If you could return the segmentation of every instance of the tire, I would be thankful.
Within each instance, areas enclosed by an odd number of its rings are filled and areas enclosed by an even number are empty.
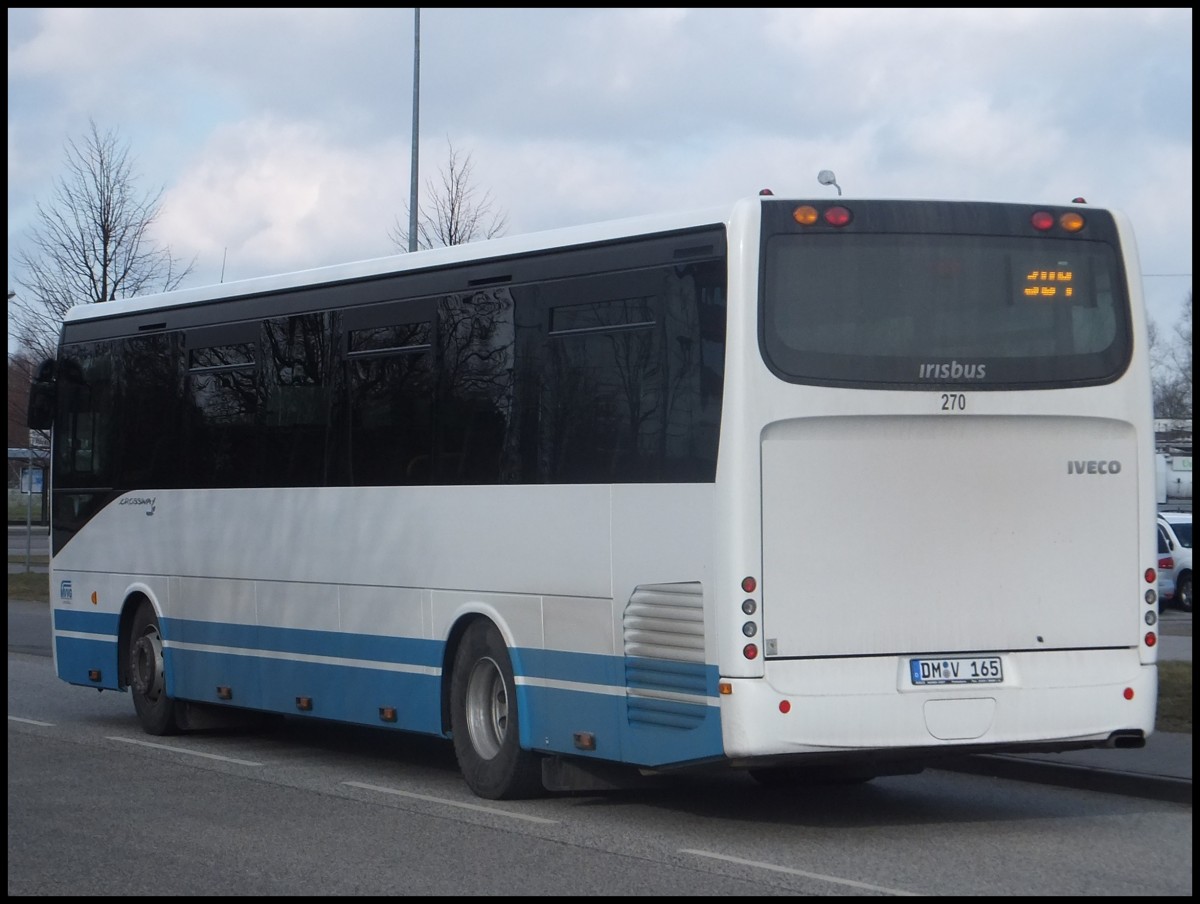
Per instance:
[[[144,732],[153,735],[167,735],[176,733],[178,729],[176,701],[166,694],[165,660],[158,620],[152,606],[147,602],[142,602],[132,620],[128,641],[128,683],[139,720]]]
[[[1174,600],[1177,607],[1183,611],[1188,612],[1192,612],[1192,576],[1190,572],[1180,574],[1177,583],[1176,594]]]
[[[519,711],[510,656],[498,629],[489,621],[478,621],[467,629],[454,661],[451,683],[451,726],[454,749],[460,770],[469,788],[479,797],[496,800],[538,797],[546,793],[541,780],[541,758],[531,751],[521,749],[519,742]]]

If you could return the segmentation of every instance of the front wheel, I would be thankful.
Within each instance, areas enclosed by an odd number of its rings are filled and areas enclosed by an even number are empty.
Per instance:
[[[516,799],[540,796],[545,790],[541,780],[541,759],[536,753],[521,749],[519,742],[519,714],[511,659],[499,631],[490,621],[479,621],[467,630],[454,661],[451,683],[451,723],[453,743],[458,764],[467,784],[476,795],[488,799]]]
[[[132,620],[128,640],[128,681],[136,711],[144,731],[152,735],[169,735],[178,730],[176,701],[166,694],[166,674],[162,639],[156,614],[149,602],[142,602]]]

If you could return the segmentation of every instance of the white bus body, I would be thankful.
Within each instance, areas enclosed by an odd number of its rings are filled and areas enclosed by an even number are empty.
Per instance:
[[[56,671],[68,683],[133,691],[144,726],[156,734],[198,723],[201,714],[237,708],[452,736],[469,786],[485,797],[516,797],[582,782],[571,770],[616,764],[649,773],[720,764],[747,767],[765,781],[801,777],[814,764],[855,778],[908,770],[946,754],[1142,744],[1153,729],[1156,703],[1155,482],[1146,332],[1133,237],[1121,215],[1085,208],[926,202],[806,202],[754,197],[721,210],[500,240],[288,276],[73,309],[65,324],[56,402],[52,598]],[[229,360],[187,358],[213,334],[280,317],[298,291],[367,291],[368,298],[298,306],[331,327],[327,444],[341,442],[379,412],[368,404],[338,423],[338,399],[352,399],[376,359],[354,349],[355,316],[374,331],[396,291],[361,290],[385,279],[443,278],[565,249],[605,249],[668,236],[668,259],[688,261],[694,230],[724,239],[695,254],[722,267],[723,367],[695,362],[709,336],[674,295],[704,280],[661,264],[664,296],[644,302],[641,282],[629,322],[556,328],[559,306],[522,327],[520,280],[487,298],[514,300],[516,335],[538,333],[539,348],[577,340],[628,378],[628,349],[664,356],[636,373],[653,390],[613,389],[600,408],[652,409],[662,428],[633,427],[633,439],[578,453],[588,468],[628,455],[666,464],[668,479],[558,479],[543,464],[558,449],[551,405],[521,409],[519,337],[492,372],[506,375],[489,403],[512,411],[505,436],[534,445],[517,456],[530,479],[357,485],[326,476],[323,485],[188,486],[182,477],[89,484],[63,447],[79,406],[60,391],[73,358],[121,358],[126,336],[154,335],[184,356],[166,372],[193,401],[237,369]],[[849,224],[815,224],[825,242],[860,227],[863,236],[902,234],[897,218],[953,223],[1020,223],[1045,211],[1110,224],[1102,234],[1057,240],[1107,242],[1111,272],[1090,258],[1096,291],[1117,312],[1096,320],[1127,350],[1103,376],[1016,376],[972,386],[964,371],[1002,372],[1006,362],[957,337],[890,385],[844,363],[841,350],[808,352],[786,334],[811,271],[768,272],[786,242],[804,243],[801,207],[827,218],[832,208],[851,211]],[[538,286],[531,299],[569,277],[591,317],[618,289],[588,295],[589,263]],[[707,435],[684,425],[707,416],[719,405],[712,470],[683,446]],[[863,343],[900,348],[912,326],[862,324]],[[269,387],[253,419],[293,429],[302,419],[271,407]],[[422,333],[379,368],[438,347]],[[796,338],[844,329],[820,311]],[[539,359],[542,398],[563,359]],[[447,331],[445,289],[437,287],[436,337]],[[1055,330],[1094,316],[1091,309],[1055,315]],[[704,374],[719,373],[719,401],[705,403]],[[155,445],[153,421],[142,423],[138,449]],[[675,461],[700,462],[695,476],[676,477]],[[926,324],[935,333],[960,316],[949,311]],[[621,336],[665,336],[629,346]],[[973,285],[972,271],[944,277]],[[123,437],[124,462],[139,455]]]

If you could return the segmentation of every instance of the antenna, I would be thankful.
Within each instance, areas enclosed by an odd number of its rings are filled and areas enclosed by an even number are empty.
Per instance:
[[[817,178],[819,183],[823,185],[832,185],[837,188],[838,196],[842,196],[842,191],[836,180],[834,172],[830,170],[821,170],[818,174]]]

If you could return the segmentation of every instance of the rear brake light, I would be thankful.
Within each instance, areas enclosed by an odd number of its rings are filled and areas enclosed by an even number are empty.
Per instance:
[[[851,212],[846,208],[842,206],[835,206],[827,210],[824,215],[824,220],[830,225],[838,227],[844,226],[850,223],[852,219]]]
[[[1031,225],[1039,231],[1047,231],[1053,227],[1055,223],[1055,219],[1053,215],[1046,211],[1037,211],[1031,217]]]

